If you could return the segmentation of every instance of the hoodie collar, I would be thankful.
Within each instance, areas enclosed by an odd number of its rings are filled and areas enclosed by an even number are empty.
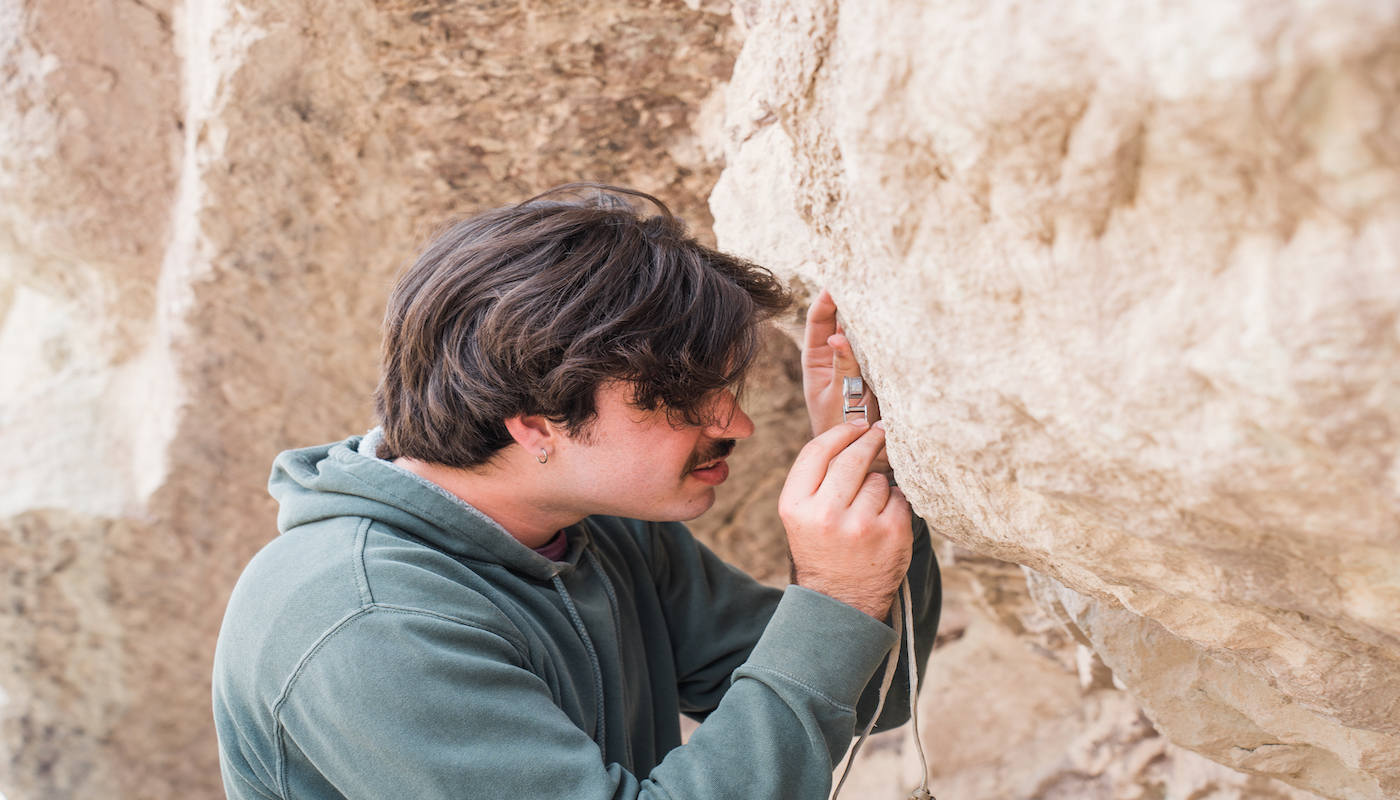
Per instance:
[[[381,521],[456,557],[499,564],[543,581],[575,570],[590,539],[586,520],[565,530],[570,544],[563,561],[553,562],[516,540],[510,533],[483,512],[434,483],[378,457],[377,452],[383,434],[377,427],[364,437],[352,437],[341,443],[284,452],[276,461],[269,488],[280,503],[279,529],[284,532],[296,526],[332,517],[359,516]]]

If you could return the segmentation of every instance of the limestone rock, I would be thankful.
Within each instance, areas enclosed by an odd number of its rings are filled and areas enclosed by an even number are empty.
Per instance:
[[[1392,5],[1343,0],[1306,4],[1189,2],[1160,6],[1066,3],[780,0],[743,5],[749,33],[727,96],[728,166],[711,199],[720,243],[813,287],[831,284],[890,424],[892,461],[917,509],[955,543],[1030,567],[1089,599],[1067,614],[1167,737],[1218,761],[1333,797],[1379,798],[1400,794],[1400,320],[1399,13]]]

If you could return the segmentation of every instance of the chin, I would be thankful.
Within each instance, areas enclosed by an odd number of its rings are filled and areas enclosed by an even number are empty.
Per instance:
[[[684,505],[663,511],[653,511],[644,516],[635,516],[634,518],[655,522],[686,522],[699,517],[713,506],[716,498],[715,491],[708,487],[702,496]]]
[[[694,519],[698,517],[710,509],[716,501],[716,490],[713,488],[707,488],[701,498],[699,504],[694,512],[680,521],[686,521]]]

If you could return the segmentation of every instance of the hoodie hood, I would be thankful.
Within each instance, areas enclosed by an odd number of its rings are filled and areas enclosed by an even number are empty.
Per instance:
[[[576,567],[589,540],[587,521],[571,526],[566,533],[570,545],[563,561],[554,562],[522,544],[491,518],[441,487],[374,455],[379,438],[377,429],[365,437],[353,437],[338,443],[286,451],[277,456],[269,482],[269,491],[279,503],[278,528],[282,534],[302,525],[339,517],[362,517],[388,525],[455,557],[498,564],[542,581],[569,574]]]

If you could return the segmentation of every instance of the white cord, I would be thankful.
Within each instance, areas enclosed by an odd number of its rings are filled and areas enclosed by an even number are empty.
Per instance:
[[[901,586],[904,601],[907,655],[909,670],[909,693],[910,713],[914,742],[921,764],[921,783],[909,796],[909,800],[936,800],[928,788],[929,774],[927,762],[918,729],[918,702],[919,690],[916,658],[914,643],[913,612],[910,586],[906,576]]]
[[[901,641],[907,648],[907,657],[909,672],[909,699],[915,746],[918,752],[922,768],[920,785],[909,795],[909,800],[936,800],[928,789],[928,769],[926,759],[918,732],[917,717],[918,681],[914,642],[913,614],[911,590],[906,576],[892,603],[891,612],[896,638],[890,652],[878,695],[877,705],[869,721],[851,751],[841,778],[829,800],[837,800],[854,764],[859,750],[871,732],[882,711],[888,691],[892,684],[901,652]]]

